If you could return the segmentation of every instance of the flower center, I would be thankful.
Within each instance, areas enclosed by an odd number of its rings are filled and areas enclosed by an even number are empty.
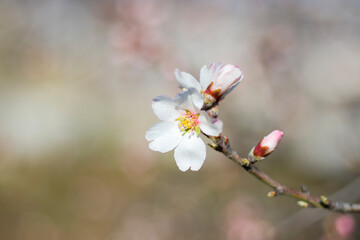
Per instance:
[[[186,111],[186,113],[175,120],[179,122],[178,124],[179,128],[183,133],[183,135],[190,131],[190,132],[194,131],[198,134],[200,133],[200,129],[198,125],[198,120],[199,114],[194,114],[189,111]]]

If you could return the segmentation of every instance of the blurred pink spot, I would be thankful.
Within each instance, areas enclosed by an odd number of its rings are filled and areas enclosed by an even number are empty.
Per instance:
[[[352,216],[348,215],[342,215],[335,220],[335,228],[337,232],[340,236],[345,238],[348,237],[354,232],[356,224],[355,221]]]
[[[225,221],[223,222],[223,226],[226,240],[273,240],[273,229],[269,221],[264,220],[263,211],[257,204],[254,199],[250,198],[239,198],[229,203],[224,212]]]

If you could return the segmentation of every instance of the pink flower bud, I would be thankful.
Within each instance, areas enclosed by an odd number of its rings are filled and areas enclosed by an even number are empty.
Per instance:
[[[225,97],[237,84],[241,82],[243,75],[241,70],[236,66],[231,64],[223,65],[218,65],[213,63],[210,67],[209,71],[212,75],[210,84],[204,92],[205,95],[209,95],[218,101]]]
[[[268,135],[263,138],[255,147],[253,147],[249,154],[250,159],[251,157],[256,160],[261,160],[263,159],[272,152],[273,152],[279,143],[279,142],[283,136],[283,132],[279,130],[275,130]]]

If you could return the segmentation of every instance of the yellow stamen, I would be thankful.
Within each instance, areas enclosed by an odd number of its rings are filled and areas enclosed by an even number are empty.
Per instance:
[[[199,114],[193,114],[189,111],[186,111],[186,113],[175,120],[179,122],[178,124],[179,128],[182,132],[184,132],[183,134],[187,133],[189,131],[195,131],[196,127],[197,127]],[[197,133],[200,131],[196,131]]]

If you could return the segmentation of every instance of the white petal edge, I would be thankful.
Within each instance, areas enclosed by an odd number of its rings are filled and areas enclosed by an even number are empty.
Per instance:
[[[177,68],[174,72],[175,78],[178,83],[183,87],[188,89],[189,88],[194,88],[199,92],[201,91],[201,87],[199,82],[190,74],[185,72],[180,72]]]
[[[204,101],[202,95],[193,88],[189,88],[189,89],[183,92],[179,93],[176,97],[176,99],[178,103],[182,108],[190,111],[194,113],[198,113],[202,107],[204,103]]]
[[[149,148],[154,151],[158,151],[164,153],[170,151],[176,147],[182,139],[182,135],[180,130],[176,122],[175,121],[173,122],[160,122],[156,124],[152,127],[146,132],[145,137],[148,141],[152,141],[149,144]]]
[[[181,141],[174,151],[174,155],[177,165],[181,171],[186,171],[190,168],[193,171],[198,171],[201,167],[206,157],[206,146],[202,139],[195,134],[188,133],[183,136]]]
[[[239,81],[232,85],[229,89],[230,90],[228,90],[222,95],[221,96],[220,100],[224,99],[225,95],[226,96],[233,91],[238,84],[242,81],[243,76],[242,76]]]
[[[205,111],[201,111],[201,112],[198,119],[199,121],[199,126],[202,132],[203,132],[207,135],[212,136],[219,136],[219,135],[222,131],[223,123],[221,120],[210,117]]]
[[[201,108],[202,108],[204,104],[204,100],[202,95],[197,91],[194,90],[196,89],[189,89],[190,95],[191,93],[191,98],[194,105],[197,109],[199,112]]]
[[[179,117],[181,113],[177,110],[178,103],[176,102],[172,99],[166,96],[158,96],[153,99],[152,106],[153,110],[155,114],[160,120],[167,121],[172,121]]]
[[[210,85],[211,81],[211,75],[206,65],[205,65],[201,68],[200,73],[200,84],[202,89],[205,90],[206,90],[209,85]]]
[[[221,69],[223,65],[221,63],[217,63],[215,62],[211,64],[208,69],[210,78],[211,83],[212,82],[217,80],[219,70]]]

